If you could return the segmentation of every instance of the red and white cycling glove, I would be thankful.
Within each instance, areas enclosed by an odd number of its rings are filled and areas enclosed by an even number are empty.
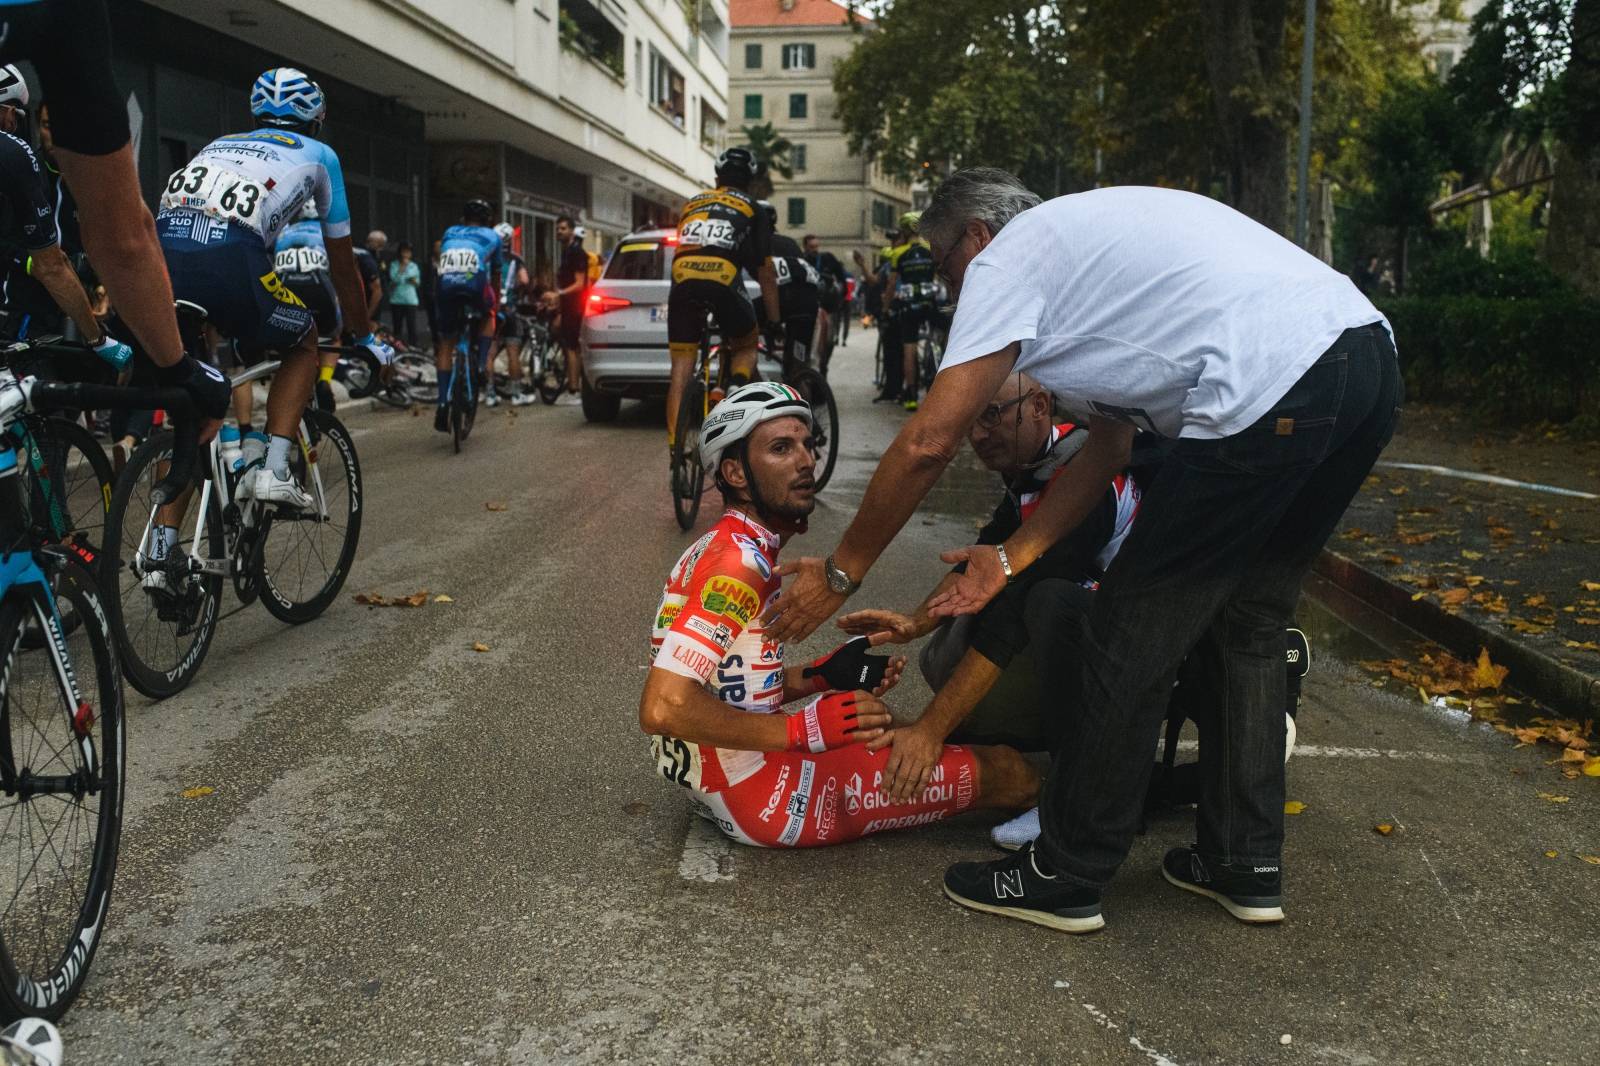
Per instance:
[[[852,692],[839,692],[815,697],[799,711],[787,717],[787,749],[791,751],[806,751],[818,753],[856,743],[854,733],[857,728],[856,694]]]
[[[865,690],[874,692],[884,681],[890,662],[890,657],[866,654],[871,646],[868,636],[859,636],[848,641],[833,651],[814,661],[802,670],[802,677],[810,681],[814,692]]]

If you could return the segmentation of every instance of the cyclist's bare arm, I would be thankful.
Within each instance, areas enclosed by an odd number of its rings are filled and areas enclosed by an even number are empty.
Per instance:
[[[107,155],[83,155],[57,146],[54,155],[77,203],[82,237],[88,256],[122,319],[126,321],[147,354],[159,367],[177,364],[184,354],[173,308],[173,293],[152,217],[142,199],[130,144]]]
[[[730,706],[713,697],[699,680],[653,666],[649,671],[640,704],[640,726],[646,734],[671,736],[684,741],[744,751],[785,751],[788,745],[786,716],[781,714],[755,714]]]
[[[895,296],[899,280],[898,271],[891,271],[886,278],[883,296],[883,304],[886,308],[892,306],[895,302]]]
[[[883,609],[864,608],[847,613],[838,619],[838,625],[845,632],[853,636],[889,631],[893,633],[890,643],[908,643],[926,636],[945,623],[946,619],[933,617],[929,610],[930,603],[949,589],[959,578],[959,573],[950,570],[909,615]]]
[[[787,714],[759,714],[741,710],[715,699],[698,680],[657,667],[650,668],[640,706],[640,724],[643,731],[652,735],[664,735],[688,742],[744,751],[786,751],[790,745]],[[882,703],[865,693],[858,693],[855,728],[862,743],[877,738],[892,720]]]
[[[763,260],[758,272],[758,282],[767,314],[767,322],[780,322],[780,308],[778,294],[776,270],[770,258]]]
[[[372,331],[368,300],[356,261],[351,238],[347,235],[342,237],[325,237],[330,271],[347,328],[358,337],[364,337]]]
[[[29,253],[29,273],[46,289],[57,306],[76,323],[84,339],[94,341],[102,337],[102,330],[94,316],[83,285],[59,246],[51,245]]]

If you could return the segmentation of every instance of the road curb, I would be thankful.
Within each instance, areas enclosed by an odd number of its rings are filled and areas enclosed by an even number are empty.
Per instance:
[[[1494,661],[1509,668],[1511,684],[1548,705],[1582,717],[1600,715],[1600,679],[1562,662],[1525,643],[1459,615],[1451,614],[1426,598],[1413,600],[1414,589],[1391,581],[1372,570],[1331,549],[1323,549],[1313,569],[1315,573],[1351,595],[1462,658],[1473,658],[1481,647],[1487,648]]]

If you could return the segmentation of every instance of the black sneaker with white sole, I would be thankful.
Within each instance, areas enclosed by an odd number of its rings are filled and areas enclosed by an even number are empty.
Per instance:
[[[1238,920],[1248,923],[1273,923],[1283,921],[1280,867],[1276,865],[1248,867],[1232,865],[1204,857],[1192,846],[1169,849],[1163,860],[1163,875],[1168,882],[1182,889],[1213,899]]]
[[[1069,933],[1085,933],[1102,929],[1105,923],[1101,910],[1101,892],[1066,882],[1042,868],[1031,841],[1012,855],[996,861],[958,863],[948,868],[944,877],[944,892],[952,901],[971,909],[1024,921]]]

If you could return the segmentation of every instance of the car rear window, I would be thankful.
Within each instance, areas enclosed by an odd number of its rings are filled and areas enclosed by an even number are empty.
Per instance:
[[[659,240],[625,240],[614,253],[603,275],[609,279],[636,281],[645,280],[660,280],[665,279],[668,247]]]

